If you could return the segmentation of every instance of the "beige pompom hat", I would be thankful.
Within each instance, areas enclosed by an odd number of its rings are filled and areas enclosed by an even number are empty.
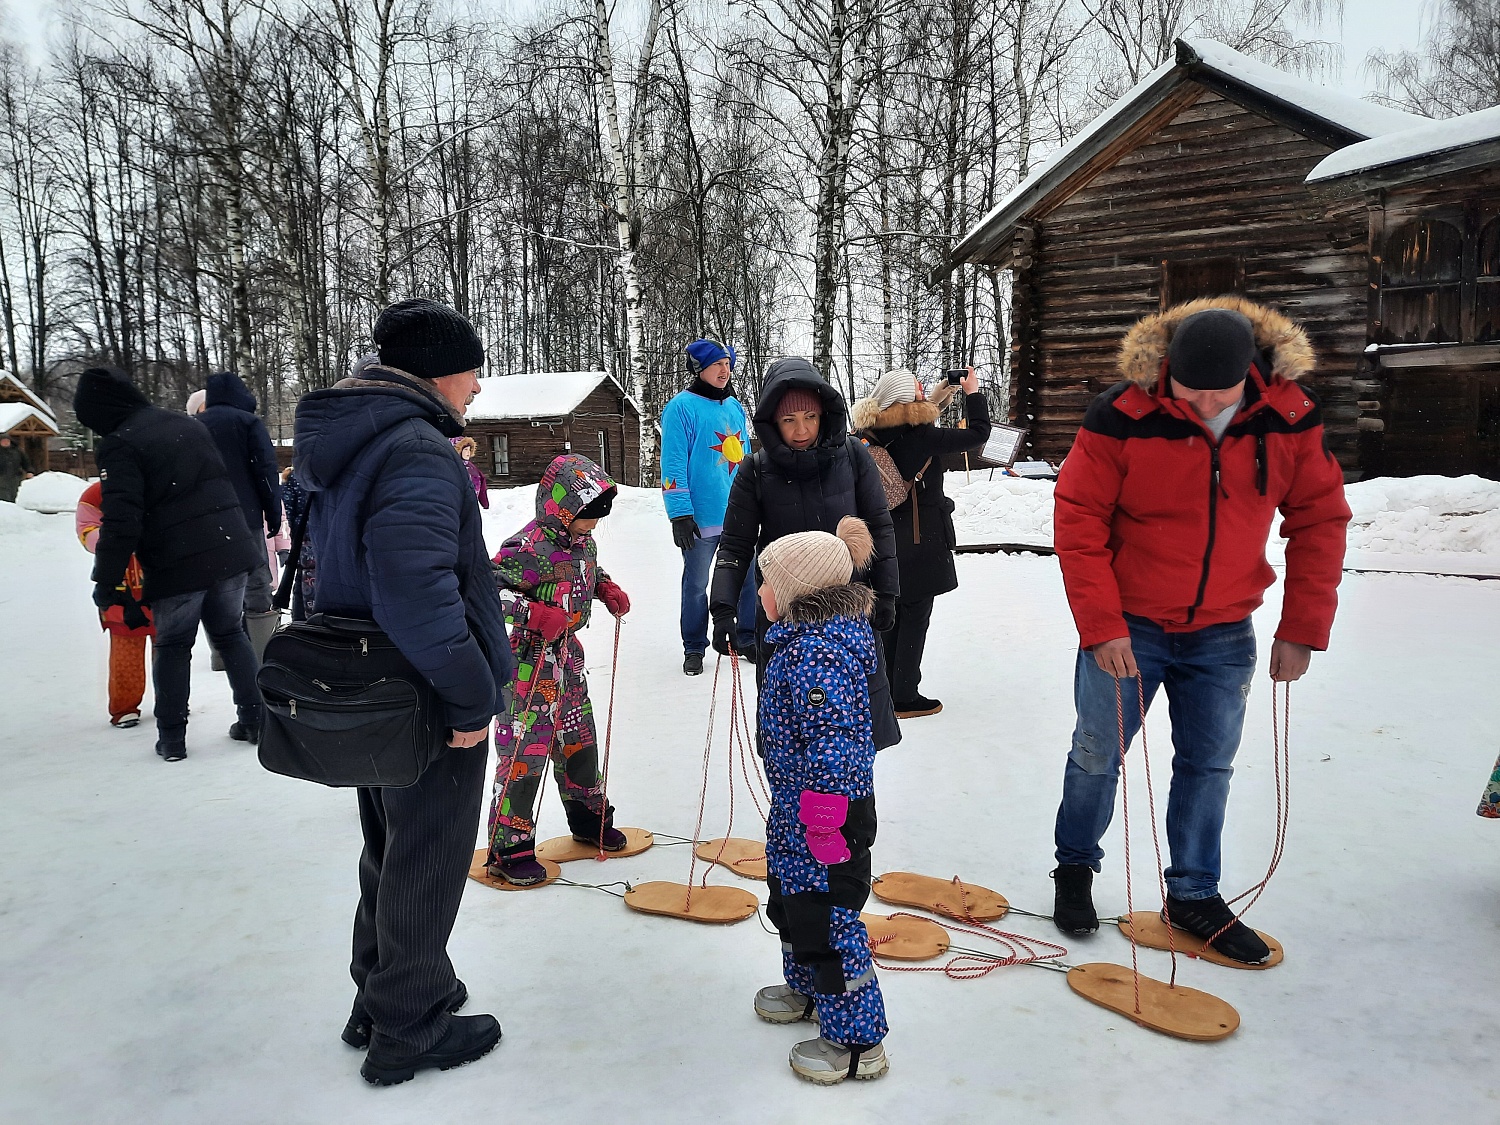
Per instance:
[[[759,554],[759,566],[774,594],[777,605],[784,615],[792,601],[826,588],[848,584],[856,570],[865,568],[873,554],[873,541],[867,525],[857,517],[847,516],[840,520],[835,534],[819,531],[798,532],[774,541]]]

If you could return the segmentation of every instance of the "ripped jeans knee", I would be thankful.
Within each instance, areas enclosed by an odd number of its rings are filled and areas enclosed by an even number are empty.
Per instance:
[[[1112,776],[1118,773],[1118,747],[1115,739],[1106,738],[1080,727],[1075,730],[1069,755],[1070,760],[1079,768],[1088,774]]]

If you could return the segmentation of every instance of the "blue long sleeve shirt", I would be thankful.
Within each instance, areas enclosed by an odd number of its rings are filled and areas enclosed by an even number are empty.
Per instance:
[[[743,406],[732,396],[718,401],[686,390],[674,396],[662,413],[662,491],[668,518],[692,515],[704,536],[718,535],[722,529],[730,488],[737,470],[750,453],[750,430]]]

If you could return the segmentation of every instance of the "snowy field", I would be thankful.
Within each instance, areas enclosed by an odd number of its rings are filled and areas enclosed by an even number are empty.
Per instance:
[[[44,515],[0,503],[0,787],[8,801],[0,826],[0,1121],[8,1123],[447,1123],[515,1118],[534,1123],[727,1122],[1484,1122],[1500,1120],[1493,1056],[1500,1031],[1500,827],[1473,814],[1500,740],[1493,654],[1500,631],[1500,582],[1406,574],[1349,574],[1331,649],[1293,691],[1291,825],[1286,861],[1251,919],[1285,943],[1286,963],[1258,974],[1184,961],[1178,979],[1234,1003],[1243,1026],[1219,1045],[1185,1043],[1148,1032],[1071,994],[1061,974],[1015,966],[969,982],[930,973],[887,973],[889,1077],[823,1091],[794,1079],[784,1055],[810,1028],[762,1025],[750,1011],[754,990],[778,979],[778,945],[754,919],[725,929],[636,915],[602,891],[560,886],[507,895],[470,882],[450,948],[477,1011],[495,1012],[506,1030],[499,1049],[474,1065],[381,1090],[358,1079],[360,1056],[337,1039],[353,994],[346,968],[360,838],[352,795],[270,775],[224,733],[233,717],[227,687],[197,648],[188,760],[166,765],[153,756],[153,729],[110,730],[104,708],[107,645],[89,601],[89,559],[72,534],[72,513]],[[880,756],[878,870],[910,870],[984,883],[1031,911],[1050,910],[1051,827],[1069,735],[1075,638],[1052,557],[961,556],[961,590],[937,602],[923,690],[945,700],[942,715],[905,723],[906,741]],[[655,495],[631,490],[600,530],[602,560],[636,603],[623,634],[611,791],[621,822],[685,836],[693,829],[712,676],[682,678],[676,630],[678,559]],[[1415,559],[1436,572],[1500,558],[1500,485],[1385,481],[1352,488],[1359,558]],[[1238,889],[1262,875],[1273,843],[1269,682],[1254,691],[1226,835],[1226,887]],[[959,492],[961,540],[1047,539],[1046,485],[978,482]],[[688,849],[666,845],[633,859],[569,865],[576,881],[685,879]],[[602,734],[612,627],[603,615],[585,639]],[[1129,945],[1110,927],[1070,946],[1067,962],[1129,961]],[[1118,818],[1096,894],[1102,913],[1125,910]],[[530,490],[492,493],[491,547],[530,513]],[[710,790],[706,835],[725,828],[722,740]],[[1165,706],[1150,716],[1156,764],[1168,764]],[[1003,927],[1056,939],[1050,924],[1013,915]],[[552,792],[541,812],[542,837],[563,828]],[[752,835],[755,812],[740,792],[735,828]],[[1276,590],[1258,620],[1264,646],[1277,614]],[[1168,955],[1143,951],[1143,968],[1164,977]],[[1148,854],[1139,852],[1136,890],[1150,885]]]

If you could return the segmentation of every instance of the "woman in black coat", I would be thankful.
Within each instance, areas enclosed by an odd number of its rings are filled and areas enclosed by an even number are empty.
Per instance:
[[[737,598],[756,551],[782,536],[815,529],[833,533],[842,517],[852,515],[866,521],[876,547],[870,567],[860,580],[873,587],[877,600],[871,623],[878,632],[892,627],[899,587],[893,527],[878,471],[862,443],[849,439],[846,407],[840,394],[804,359],[787,357],[771,364],[752,420],[759,448],[739,466],[730,493],[710,593],[715,651],[727,652],[734,627]],[[900,739],[883,666],[870,685],[877,748],[892,745]],[[792,412],[804,419],[792,442],[777,422],[784,402],[817,408]],[[762,611],[757,613],[757,681],[763,677],[767,622]]]
[[[978,449],[989,439],[991,428],[986,397],[978,392],[978,379],[972,368],[959,386],[966,396],[967,428],[940,427],[936,424],[953,389],[946,384],[935,398],[928,400],[921,384],[909,371],[890,371],[877,382],[870,397],[857,401],[852,412],[855,432],[872,445],[885,448],[905,481],[915,482],[908,500],[892,509],[900,583],[894,626],[882,636],[897,717],[906,718],[934,714],[941,710],[941,702],[920,695],[921,663],[935,597],[958,587],[953,551],[957,541],[952,521],[953,501],[944,494],[944,456]]]

